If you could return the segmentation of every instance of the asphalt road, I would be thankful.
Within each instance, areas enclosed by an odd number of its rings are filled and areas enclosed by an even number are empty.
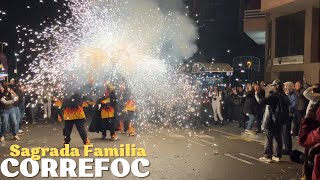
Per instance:
[[[263,148],[263,143],[259,140],[241,136],[234,127],[230,125],[226,125],[226,127],[205,127],[197,129],[186,129],[163,127],[154,132],[140,132],[139,136],[131,137],[122,134],[118,134],[120,140],[112,142],[108,140],[100,140],[100,134],[94,133],[89,133],[90,138],[95,147],[119,147],[120,144],[134,143],[139,147],[145,148],[151,165],[145,169],[151,172],[147,179],[159,180],[163,179],[174,180],[184,179],[193,180],[260,180],[268,179],[273,180],[290,180],[299,179],[299,175],[301,171],[301,165],[290,162],[289,157],[284,157],[281,162],[268,164],[258,161],[258,158],[262,156]],[[6,140],[6,142],[0,143],[0,157],[1,163],[4,159],[9,158],[9,147],[15,143],[27,148],[38,147],[52,147],[61,148],[63,140],[62,131],[64,125],[40,124],[25,126],[26,132],[21,137],[21,142],[12,141],[10,135]],[[83,148],[79,135],[74,126],[71,143],[71,147]],[[110,171],[106,171],[102,179],[116,179]],[[124,179],[138,179],[131,174]],[[8,179],[0,173],[0,179]],[[17,179],[27,179],[20,175]],[[38,176],[31,179],[42,179]],[[129,162],[134,158],[128,158]],[[20,161],[24,158],[18,158]]]

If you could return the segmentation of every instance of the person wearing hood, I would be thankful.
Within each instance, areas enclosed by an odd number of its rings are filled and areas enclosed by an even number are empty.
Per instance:
[[[116,133],[114,133],[120,129],[118,129],[119,125],[117,116],[118,110],[117,112],[118,108],[117,98],[115,94],[115,89],[113,85],[109,84],[107,89],[105,93],[101,98],[97,100],[95,112],[91,123],[89,129],[90,132],[102,132],[102,139],[106,139],[107,135],[107,130],[110,131],[110,140],[113,141],[117,140]]]

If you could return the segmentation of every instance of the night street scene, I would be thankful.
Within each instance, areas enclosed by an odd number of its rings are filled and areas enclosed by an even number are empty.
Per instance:
[[[176,180],[320,180],[320,0],[0,0],[0,180],[11,179],[127,179]]]

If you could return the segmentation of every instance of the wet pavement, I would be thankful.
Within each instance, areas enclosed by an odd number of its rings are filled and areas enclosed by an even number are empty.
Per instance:
[[[272,163],[268,164],[259,161],[258,158],[262,156],[263,148],[263,134],[252,136],[241,135],[241,130],[236,127],[234,123],[221,127],[204,127],[196,129],[185,129],[165,127],[159,128],[158,132],[140,132],[139,136],[129,137],[123,134],[118,134],[119,141],[100,140],[101,135],[96,133],[89,133],[89,137],[95,147],[119,147],[120,144],[135,144],[146,149],[147,157],[151,164],[147,169],[151,172],[147,179],[161,180],[162,179],[177,180],[181,179],[210,180],[243,180],[241,179],[260,180],[266,179],[275,180],[279,179],[290,180],[299,179],[301,171],[301,165],[290,162],[289,158],[285,156],[279,163]],[[6,142],[0,143],[0,155],[1,161],[9,157],[9,147],[13,144],[18,144],[22,147],[30,148],[37,147],[52,147],[61,148],[63,141],[62,130],[64,125],[60,124],[48,124],[41,123],[33,125],[27,125],[23,128],[27,131],[21,136],[21,142],[12,141],[11,135],[6,140]],[[81,140],[75,127],[72,134],[71,147],[83,148]],[[104,179],[118,179],[110,172],[104,172]],[[139,179],[129,174],[126,179]],[[7,179],[0,173],[0,179]],[[27,179],[20,175],[18,179]],[[42,179],[38,176],[32,179]],[[128,158],[129,162],[135,158]],[[18,158],[18,160],[23,160],[23,158]],[[296,143],[293,145],[298,148]]]

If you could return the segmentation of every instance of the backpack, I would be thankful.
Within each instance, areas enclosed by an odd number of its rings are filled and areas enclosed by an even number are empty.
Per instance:
[[[289,117],[289,106],[287,96],[283,95],[279,95],[279,99],[275,110],[274,117],[275,117],[274,120],[276,124],[284,124],[288,121]]]

